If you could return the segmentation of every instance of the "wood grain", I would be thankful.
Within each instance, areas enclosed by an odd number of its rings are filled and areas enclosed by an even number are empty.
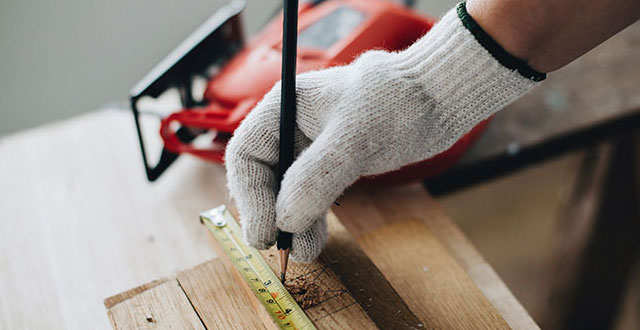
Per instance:
[[[303,309],[319,329],[332,329],[347,328],[352,329],[371,328],[418,329],[423,323],[408,307],[401,297],[393,288],[382,273],[364,253],[354,239],[331,213],[328,218],[329,228],[329,240],[319,259],[309,264],[291,264],[287,283],[294,281],[303,287],[310,286],[320,286],[320,291],[325,293],[325,297]],[[274,271],[278,269],[277,253],[272,250],[264,254],[266,259]],[[306,301],[297,301],[303,306]]]
[[[318,329],[375,329],[376,326],[352,294],[354,288],[347,288],[345,284],[324,259],[319,259],[307,264],[290,263],[285,284],[292,295]],[[279,265],[278,254],[276,248],[261,252],[263,256],[274,272],[278,275]],[[330,262],[340,262],[335,259]],[[297,290],[291,290],[294,286]],[[307,292],[312,293],[307,296]]]
[[[299,264],[291,263],[287,274],[288,278],[285,283],[292,295],[318,329],[338,329],[342,328],[355,329],[361,328],[368,329],[375,328],[375,324],[370,320],[367,314],[354,298],[349,290],[330,267],[322,260],[317,260],[308,264]],[[264,253],[265,258],[274,271],[279,269],[276,250],[272,249]],[[317,295],[296,294],[296,290],[291,290],[292,286],[305,291],[316,291]]]
[[[128,112],[111,110],[92,113],[22,133],[0,138],[0,182],[4,192],[0,204],[3,213],[0,225],[0,329],[45,329],[53,326],[69,329],[111,329],[103,303],[103,298],[156,279],[166,277],[216,257],[209,245],[207,235],[197,221],[197,213],[208,208],[219,198],[223,203],[225,190],[210,189],[218,185],[217,179],[224,176],[224,168],[189,158],[180,159],[164,178],[153,184],[147,183],[142,169],[133,120]]]
[[[418,220],[425,224],[428,228],[469,276],[502,317],[512,329],[540,329],[488,263],[483,258],[464,235],[420,184],[411,184],[400,186],[379,188],[367,187],[354,187],[341,198],[339,206],[334,206],[333,211],[350,233],[358,240],[364,235],[390,224],[411,220]],[[364,251],[371,257],[367,249],[363,247]]]
[[[298,294],[290,291],[293,297],[302,308],[313,323],[320,329],[340,329],[347,327],[354,329],[371,329],[376,328],[363,309],[356,301],[331,268],[321,258],[310,263],[305,264],[290,262],[287,275],[287,285],[294,281],[297,287],[303,288],[307,291],[313,291],[316,295]],[[249,298],[254,294],[249,290],[244,281],[231,262],[224,257],[225,253],[213,236],[209,234],[209,242],[216,252],[224,258],[221,258],[232,276],[229,277],[231,283],[240,288],[245,288],[244,294]],[[279,274],[279,264],[278,253],[275,247],[260,252],[275,274]],[[271,317],[264,312],[264,308],[260,304],[257,299],[250,298],[249,301],[264,323],[269,323]],[[227,203],[227,207],[236,220],[239,219],[237,210],[233,203]]]
[[[165,282],[150,289],[140,293],[111,307],[108,312],[114,329],[123,330],[132,329],[173,329],[196,330],[206,330],[177,281],[174,279]]]
[[[256,309],[257,303],[253,294],[242,286],[236,284],[242,279],[234,277],[239,275],[233,274],[234,269],[230,269],[227,265],[218,258],[177,274],[177,280],[184,291],[193,307],[208,330],[217,329],[223,330],[230,329],[257,329],[262,328],[277,329],[273,321],[266,314],[266,319],[258,317],[247,317],[260,313],[262,309]]]
[[[118,304],[133,297],[142,293],[143,292],[153,288],[159,285],[163,284],[170,279],[164,278],[165,279],[160,279],[149,282],[119,294],[104,299],[104,306],[109,309]]]
[[[370,228],[361,231],[357,242],[333,215],[329,216],[330,240],[320,259],[309,264],[291,264],[288,283],[295,282],[298,288],[318,293],[311,296],[312,301],[305,300],[305,295],[296,296],[297,290],[289,289],[318,329],[371,329],[375,328],[414,329],[510,329],[508,325],[449,252],[421,221],[407,217],[407,212],[377,212],[378,218],[372,221]],[[179,274],[178,280],[206,326],[218,328],[227,321],[235,323],[238,315],[254,315],[252,322],[260,322],[261,318],[267,328],[270,324],[268,317],[233,266],[223,257],[224,268],[203,265]],[[274,249],[261,252],[274,270],[278,269],[277,253]],[[342,211],[362,206],[346,197],[341,206]],[[352,225],[357,219],[343,214]],[[220,290],[228,290],[229,294],[214,294]],[[213,239],[215,248],[221,249]],[[238,314],[235,308],[243,311]]]
[[[392,224],[366,234],[359,238],[359,242],[375,264],[379,266],[381,271],[386,274],[389,280],[411,308],[423,319],[425,328],[432,329],[510,329],[506,323],[468,276],[448,253],[442,245],[420,221],[408,220],[405,222]]]
[[[389,282],[385,276],[363,251],[353,237],[331,212],[328,217],[328,226],[329,238],[327,244],[320,257],[336,274],[338,278],[344,285],[355,300],[365,311],[371,320],[381,329],[389,328],[400,329],[416,329],[423,326],[423,322],[411,309]]]

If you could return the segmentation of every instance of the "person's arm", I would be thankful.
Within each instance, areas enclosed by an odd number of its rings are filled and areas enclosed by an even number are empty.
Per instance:
[[[536,70],[543,72],[551,72],[566,65],[628,26],[640,18],[640,0],[609,0],[605,1],[583,0],[542,1],[500,0],[468,0],[467,11],[484,30],[509,53],[523,60]]]

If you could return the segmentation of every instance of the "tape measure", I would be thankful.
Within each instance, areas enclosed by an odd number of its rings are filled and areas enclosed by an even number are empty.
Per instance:
[[[257,250],[246,245],[240,237],[241,230],[238,224],[225,205],[201,213],[200,219],[207,227],[241,275],[251,290],[269,313],[277,325],[282,329],[316,329],[305,313],[292,297]]]

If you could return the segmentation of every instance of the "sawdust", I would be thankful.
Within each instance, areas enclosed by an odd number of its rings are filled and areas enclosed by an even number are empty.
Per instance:
[[[317,276],[325,272],[322,270],[311,272],[306,267],[296,269],[294,265],[290,265],[288,276],[284,284],[286,289],[302,309],[307,309],[318,305],[336,295],[335,290],[330,290],[325,286],[320,286],[321,282],[313,283],[316,281],[320,281]],[[279,269],[278,256],[274,249],[263,253],[263,258],[271,265],[272,269]],[[308,274],[300,275],[307,272]]]
[[[295,301],[299,304],[302,309],[306,309],[316,305],[327,299],[328,292],[326,288],[323,288],[314,283],[307,283],[304,279],[300,278],[296,278],[292,280],[285,283],[285,286]]]

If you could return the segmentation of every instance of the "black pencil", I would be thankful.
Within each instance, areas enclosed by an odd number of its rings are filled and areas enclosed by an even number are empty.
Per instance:
[[[293,162],[294,156],[294,141],[296,110],[295,79],[296,75],[297,43],[298,0],[284,0],[283,9],[283,31],[282,64],[281,100],[280,123],[279,159],[276,181],[278,185],[278,191],[284,174]],[[285,281],[288,259],[292,243],[292,234],[284,231],[279,231],[277,241],[277,246],[280,256],[280,276],[283,284]]]

